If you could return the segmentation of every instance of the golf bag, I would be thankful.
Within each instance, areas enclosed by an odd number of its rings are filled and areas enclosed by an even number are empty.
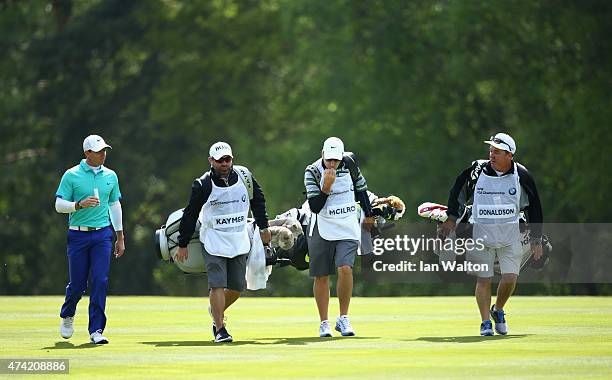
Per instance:
[[[301,235],[294,233],[297,238],[294,245],[289,249],[278,248],[274,251],[273,256],[267,259],[271,265],[280,264],[281,267],[290,265],[301,271],[309,269],[309,256],[307,240],[308,227],[310,222],[311,212],[307,200],[298,208],[293,208],[283,213],[276,216],[275,220],[270,221],[270,225],[274,225],[278,223],[284,223],[285,219],[298,221],[302,231]],[[368,190],[368,195],[372,204],[372,209],[375,222],[370,231],[368,231],[361,225],[361,238],[359,252],[360,256],[373,253],[373,246],[372,239],[378,237],[385,231],[394,227],[397,220],[401,219],[405,211],[405,206],[402,200],[395,196],[380,198],[375,194]],[[365,216],[361,211],[361,222]]]
[[[281,223],[270,227],[272,238],[270,245],[264,246],[259,235],[259,230],[253,219],[247,219],[247,229],[251,245],[247,261],[247,270],[246,277],[248,290],[255,290],[265,288],[265,283],[271,272],[271,265],[277,264],[274,260],[274,250],[280,247],[291,250],[297,237],[294,233],[297,221],[288,219]],[[174,264],[186,274],[202,274],[206,273],[203,250],[199,237],[201,225],[199,220],[196,224],[195,230],[187,246],[188,252],[188,258],[182,262],[174,260],[178,247],[179,226],[183,213],[183,208],[170,214],[165,225],[155,232],[156,251],[160,259]]]
[[[308,248],[306,235],[310,218],[310,210],[306,201],[300,208],[293,208],[279,215],[273,220],[269,222],[271,226],[284,224],[287,221],[296,221],[295,227],[299,226],[299,232],[294,232],[296,239],[292,247],[286,249],[279,247],[267,258],[269,265],[278,265],[282,267],[290,265],[301,271],[308,269],[309,265]]]

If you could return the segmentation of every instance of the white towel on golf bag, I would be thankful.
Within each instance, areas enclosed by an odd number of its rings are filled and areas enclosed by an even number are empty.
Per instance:
[[[254,290],[265,289],[267,281],[272,269],[271,266],[267,267],[266,268],[265,261],[266,263],[265,250],[260,236],[259,229],[256,225],[254,229],[248,228],[249,233],[251,240],[251,248],[247,259],[246,276],[247,290]]]

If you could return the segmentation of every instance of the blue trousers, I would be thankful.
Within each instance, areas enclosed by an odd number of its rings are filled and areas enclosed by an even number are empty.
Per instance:
[[[88,329],[90,334],[99,330],[103,331],[106,324],[105,308],[108,283],[108,276],[110,265],[110,258],[113,246],[113,231],[110,226],[96,231],[82,231],[68,230],[68,239],[67,252],[69,268],[69,282],[66,288],[65,302],[61,307],[60,318],[71,317],[75,315],[77,304],[87,289],[89,280],[90,295],[89,312],[89,325]]]

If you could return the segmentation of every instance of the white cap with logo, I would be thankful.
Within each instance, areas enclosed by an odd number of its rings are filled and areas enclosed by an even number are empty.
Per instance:
[[[344,144],[339,138],[335,137],[330,137],[324,142],[323,147],[323,159],[329,159],[342,160],[344,152]]]
[[[512,153],[513,155],[516,154],[516,145],[514,139],[510,135],[503,133],[497,133],[496,135],[491,137],[490,140],[484,142],[496,148]]]
[[[83,144],[83,151],[85,152],[90,150],[94,152],[98,152],[106,148],[112,149],[112,147],[106,143],[102,137],[98,135],[90,135],[84,139]]]
[[[209,152],[209,157],[211,157],[216,160],[218,160],[222,157],[225,156],[229,156],[233,158],[232,149],[230,145],[228,143],[224,142],[217,142],[211,146]]]

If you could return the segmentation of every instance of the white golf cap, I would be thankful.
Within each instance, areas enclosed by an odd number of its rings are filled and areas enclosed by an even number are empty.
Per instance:
[[[323,149],[323,159],[329,159],[342,160],[344,152],[344,144],[339,138],[335,137],[330,137],[324,142]]]
[[[224,142],[217,142],[211,146],[209,152],[209,156],[218,161],[221,157],[225,156],[229,156],[233,158],[232,149],[230,145],[228,143]]]
[[[490,140],[484,142],[496,148],[507,151],[513,154],[516,154],[516,145],[514,139],[510,135],[503,133],[497,133],[496,135],[491,137]]]
[[[83,144],[83,148],[84,152],[88,151],[90,150],[94,152],[98,152],[106,148],[112,149],[112,147],[106,143],[102,137],[98,135],[90,135],[84,139]]]

